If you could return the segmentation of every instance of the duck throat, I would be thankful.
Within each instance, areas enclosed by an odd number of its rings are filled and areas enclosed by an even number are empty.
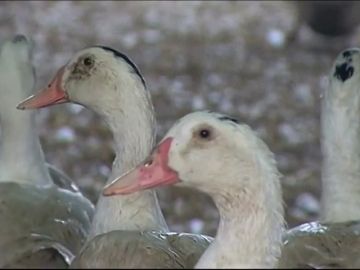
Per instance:
[[[36,131],[35,124],[34,112],[28,111],[16,111],[15,105],[10,112],[0,112],[0,124],[1,128],[0,141],[0,182],[14,182],[23,183],[46,186],[53,184],[47,168],[45,164],[45,160],[38,135]]]
[[[281,199],[277,195],[272,193],[264,195],[260,189],[249,193],[240,188],[236,189],[233,186],[232,189],[213,196],[212,197],[219,211],[220,216],[220,220],[216,236],[213,242],[200,259],[195,268],[271,268],[276,267],[278,259],[281,254],[281,249],[282,243],[281,238],[284,230],[283,209]]]
[[[338,91],[325,93],[322,103],[321,122],[321,145],[323,158],[322,167],[322,178],[321,213],[320,217],[323,222],[343,222],[360,219],[360,123],[359,119],[360,111],[360,104],[359,95],[351,91],[349,87],[344,88],[334,89]],[[358,91],[357,86],[354,90]]]
[[[105,119],[113,133],[115,144],[115,152],[116,156],[113,165],[111,174],[107,182],[108,183],[133,168],[145,159],[149,154],[155,142],[155,132],[156,126],[152,104],[148,102],[144,104],[139,104],[139,100],[133,103],[129,100],[128,106],[117,109],[113,108],[110,112],[103,111],[102,115]],[[124,196],[105,197],[100,195],[96,208],[89,239],[99,234],[105,233],[114,230],[145,230],[168,231],[168,228],[166,224],[159,205],[155,191],[151,190],[147,190]]]

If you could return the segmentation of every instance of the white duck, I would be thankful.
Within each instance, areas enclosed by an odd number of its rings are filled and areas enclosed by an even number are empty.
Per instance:
[[[290,230],[285,238],[285,245],[281,259],[280,266],[287,268],[302,268],[306,267],[319,268],[356,268],[360,267],[358,252],[360,245],[360,193],[360,104],[360,50],[355,48],[345,50],[339,54],[329,74],[329,86],[323,94],[321,117],[321,142],[323,159],[322,168],[322,188],[320,221],[301,225]]]
[[[22,109],[37,108],[65,102],[72,102],[81,104],[93,110],[102,116],[112,130],[115,142],[115,152],[116,156],[109,180],[133,168],[149,154],[155,142],[155,130],[156,126],[153,107],[150,94],[146,89],[145,82],[137,67],[127,56],[107,47],[95,46],[80,51],[63,67],[59,71],[53,80],[45,90],[21,103],[18,108]],[[149,190],[122,197],[115,197],[111,198],[100,196],[97,205],[88,242],[74,263],[75,267],[142,267],[148,265],[155,267],[192,267],[209,243],[210,238],[199,235],[168,233],[168,229],[159,206],[155,191]],[[148,246],[154,247],[150,253]],[[156,249],[158,254],[153,256]],[[147,233],[142,231],[154,231]],[[133,253],[134,248],[137,252]]]
[[[90,220],[94,210],[92,204],[77,192],[72,192],[58,188],[51,179],[48,166],[46,166],[38,135],[34,129],[34,114],[29,112],[24,113],[16,110],[16,103],[31,93],[35,80],[31,57],[32,44],[22,35],[17,35],[11,40],[5,41],[0,49],[0,92],[1,96],[0,117],[1,132],[0,143],[0,267],[49,268],[63,268],[69,265],[75,254],[83,244],[90,229]],[[51,169],[56,178],[58,183],[76,191],[76,186],[60,175],[55,170]]]
[[[281,253],[282,235],[284,228],[282,197],[279,175],[273,155],[268,148],[247,125],[237,123],[237,121],[222,114],[203,112],[195,112],[187,115],[178,121],[168,132],[156,148],[148,160],[104,188],[104,195],[128,194],[141,190],[176,183],[180,185],[194,188],[210,195],[214,201],[219,211],[220,219],[219,225],[215,239],[197,263],[195,268],[271,268],[276,267],[277,261]]]
[[[1,134],[0,157],[0,182],[9,181],[15,181],[21,183],[26,183],[30,181],[35,184],[43,185],[53,181],[57,186],[77,192],[80,192],[76,184],[64,173],[55,167],[46,163],[46,167],[43,165],[45,161],[38,134],[34,127],[35,121],[35,112],[21,112],[15,108],[19,101],[27,97],[33,92],[35,81],[34,69],[31,63],[31,54],[33,47],[32,42],[27,40],[25,36],[21,35],[16,35],[12,41],[7,41],[3,43],[0,71],[0,76],[1,84],[0,93],[2,97],[0,100],[0,122]]]

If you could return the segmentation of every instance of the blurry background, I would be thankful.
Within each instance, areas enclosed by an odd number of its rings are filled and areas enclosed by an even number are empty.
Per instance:
[[[264,1],[216,2],[172,2],[141,1],[128,2],[92,1],[36,2],[0,1],[0,41],[19,32],[32,37],[35,43],[34,60],[37,76],[36,88],[41,89],[52,77],[55,71],[77,51],[87,46],[98,44],[107,45],[125,53],[137,64],[144,76],[152,95],[158,121],[158,134],[160,138],[176,119],[193,110],[209,109],[229,114],[248,124],[255,129],[276,155],[279,168],[283,175],[283,190],[289,227],[317,218],[319,208],[321,159],[320,144],[320,96],[327,83],[327,75],[337,54],[345,48],[359,45],[360,32],[356,26],[360,17],[359,4],[342,1],[329,3]],[[70,175],[90,199],[95,202],[109,174],[114,156],[112,149],[112,136],[107,127],[94,113],[77,105],[66,104],[38,110],[38,127],[47,160]],[[176,231],[201,232],[214,235],[218,220],[217,211],[208,197],[191,190],[173,187],[157,189],[161,205],[171,229]]]

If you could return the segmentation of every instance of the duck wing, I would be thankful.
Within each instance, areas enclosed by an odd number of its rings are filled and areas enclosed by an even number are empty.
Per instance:
[[[61,188],[69,190],[75,192],[80,192],[80,190],[79,188],[71,178],[63,172],[54,166],[50,164],[46,163],[50,176],[52,179],[55,185],[56,185]]]

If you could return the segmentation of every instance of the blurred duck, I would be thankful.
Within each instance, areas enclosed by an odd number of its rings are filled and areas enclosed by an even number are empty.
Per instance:
[[[107,123],[112,131],[115,142],[115,158],[109,181],[131,169],[144,160],[154,146],[156,131],[156,125],[153,107],[150,94],[146,87],[144,79],[135,64],[125,55],[111,48],[100,46],[93,46],[77,52],[68,63],[59,70],[47,88],[18,105],[19,109],[41,108],[46,106],[68,102],[78,103],[98,113]],[[138,193],[125,196],[109,197],[100,196],[97,204],[90,235],[86,244],[73,263],[73,267],[82,268],[112,268],[124,267],[131,268],[145,267],[186,268],[192,267],[211,241],[211,237],[201,235],[170,233],[158,203],[157,197],[154,190],[147,190]]]
[[[68,177],[61,172],[46,164],[37,133],[34,127],[34,112],[21,112],[16,109],[16,104],[32,92],[35,81],[35,73],[31,62],[32,44],[24,35],[17,35],[11,40],[6,40],[0,49],[0,123],[1,127],[0,148],[0,268],[66,268],[84,242],[89,231],[91,218],[94,210],[92,204],[79,193],[77,188]],[[61,189],[56,186],[54,182],[59,185],[70,190]]]
[[[315,32],[329,37],[333,37],[351,34],[359,26],[360,20],[359,11],[360,13],[360,5],[359,1],[293,1],[297,9],[299,22],[304,22]]]
[[[164,137],[148,159],[137,167],[105,187],[104,194],[109,196],[113,195],[135,193],[141,190],[171,184],[176,184],[193,188],[206,193],[212,197],[220,213],[220,220],[218,229],[214,240],[196,264],[194,268],[274,268],[281,253],[282,235],[284,228],[282,197],[279,175],[273,155],[268,148],[247,125],[238,123],[236,120],[221,114],[205,112],[197,112],[189,114],[177,121]]]
[[[26,183],[30,181],[34,184],[45,185],[53,182],[60,187],[76,192],[80,192],[76,184],[64,173],[52,165],[45,163],[44,155],[40,143],[39,137],[34,127],[35,123],[35,116],[34,112],[21,112],[15,108],[18,102],[31,94],[34,88],[35,80],[35,71],[31,63],[31,54],[33,47],[32,42],[27,40],[25,36],[21,35],[17,35],[11,41],[7,41],[3,43],[0,70],[1,87],[0,92],[3,96],[0,100],[0,126],[1,134],[0,157],[0,182],[9,181],[15,181],[21,183]]]
[[[285,245],[281,259],[280,266],[286,268],[356,268],[360,267],[358,252],[360,245],[360,190],[360,120],[360,50],[355,48],[345,50],[339,54],[329,74],[329,85],[322,97],[321,126],[322,137],[321,142],[323,158],[322,171],[322,189],[320,222],[313,222],[301,225],[290,230],[285,238]]]

